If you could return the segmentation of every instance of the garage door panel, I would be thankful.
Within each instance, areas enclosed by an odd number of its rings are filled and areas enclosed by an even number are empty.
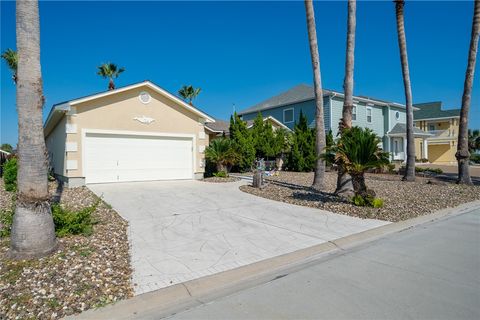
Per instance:
[[[193,162],[192,139],[168,137],[135,136],[123,135],[87,134],[85,146],[86,178],[87,183],[115,182],[159,180],[186,179],[191,179],[193,174]]]

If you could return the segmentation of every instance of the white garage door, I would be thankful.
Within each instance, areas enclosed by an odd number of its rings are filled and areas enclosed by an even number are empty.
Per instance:
[[[193,179],[193,156],[192,139],[170,137],[100,134],[87,133],[84,148],[85,156],[84,172],[86,179],[86,183],[93,183],[139,181],[156,180]]]

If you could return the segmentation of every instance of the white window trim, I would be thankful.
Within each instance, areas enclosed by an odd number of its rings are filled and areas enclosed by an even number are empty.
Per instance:
[[[288,109],[284,109],[283,112],[283,123],[293,123],[294,121],[294,108],[286,108]],[[285,113],[286,111],[290,111],[291,110],[292,112],[292,120],[290,121],[285,121]]]
[[[352,112],[352,117],[352,121],[357,121],[357,119],[358,109],[357,104],[353,104]],[[354,113],[355,115],[355,120],[353,117]],[[353,112],[354,111],[355,109],[355,112]]]
[[[373,123],[373,110],[372,110],[373,108],[369,106],[367,106],[366,109],[366,123],[370,123],[369,124]],[[371,119],[370,120],[372,121],[368,121],[368,112],[370,109],[370,115]]]

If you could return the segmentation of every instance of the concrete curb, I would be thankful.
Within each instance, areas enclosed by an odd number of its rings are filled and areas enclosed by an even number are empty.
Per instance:
[[[462,214],[480,208],[480,201],[465,203],[455,208],[443,209],[432,214],[382,226],[321,244],[265,260],[245,266],[204,277],[143,294],[134,297],[100,309],[90,310],[75,316],[67,317],[67,319],[157,319],[177,313],[244,289],[272,281],[294,271],[304,268],[320,259],[337,254],[341,254],[346,250],[371,242],[390,234],[400,232],[429,222]]]

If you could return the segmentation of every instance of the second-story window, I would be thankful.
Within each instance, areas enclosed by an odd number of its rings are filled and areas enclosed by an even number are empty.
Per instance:
[[[352,121],[356,121],[357,117],[357,107],[354,105],[352,109]]]
[[[283,122],[286,123],[290,123],[294,122],[294,109],[292,108],[287,109],[283,110]]]
[[[372,109],[371,107],[367,107],[366,110],[366,117],[367,123],[372,123]]]

